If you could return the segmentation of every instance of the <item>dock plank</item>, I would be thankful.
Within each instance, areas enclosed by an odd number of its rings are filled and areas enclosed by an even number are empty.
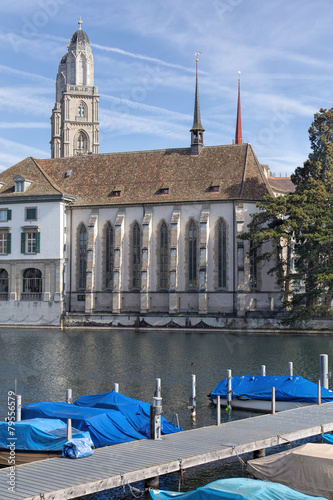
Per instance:
[[[293,441],[333,430],[333,402],[324,404],[305,407],[278,413],[274,415],[265,415],[226,423],[219,426],[205,427],[163,436],[162,440],[140,440],[99,449],[91,456],[80,460],[74,460],[58,457],[16,467],[16,481],[15,492],[8,492],[8,477],[6,469],[0,470],[0,486],[1,500],[39,500],[42,493],[45,500],[58,500],[69,499],[115,487],[167,473],[180,470],[180,459],[184,469],[268,447]]]

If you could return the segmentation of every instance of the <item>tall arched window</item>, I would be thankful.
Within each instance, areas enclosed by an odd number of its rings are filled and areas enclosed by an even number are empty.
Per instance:
[[[40,270],[35,268],[29,268],[23,272],[22,295],[22,299],[27,300],[41,300],[42,288],[42,274]]]
[[[80,151],[84,151],[86,148],[86,138],[83,132],[80,132],[77,138],[77,150]]]
[[[133,241],[132,248],[132,289],[139,289],[141,286],[141,233],[139,224],[135,221],[132,232],[132,243]]]
[[[114,262],[113,258],[114,248],[114,234],[112,226],[109,221],[106,226],[105,233],[105,284],[106,288],[113,288],[113,270]]]
[[[81,290],[86,288],[86,280],[87,258],[87,232],[86,227],[82,224],[79,231],[79,270],[78,268],[79,273],[78,286]]]
[[[159,236],[159,287],[163,289],[168,288],[169,280],[169,240],[168,227],[165,221],[163,221],[160,227]]]
[[[195,220],[191,220],[189,225],[188,232],[188,284],[190,288],[197,287],[197,227],[194,221]]]
[[[4,269],[0,269],[0,299],[5,300],[3,299],[7,299],[8,293],[8,272]]]
[[[80,103],[78,107],[78,117],[82,118],[85,117],[86,113],[86,107],[83,102],[80,102]]]
[[[218,288],[226,288],[227,283],[226,274],[226,224],[221,218],[218,223],[217,232],[218,232],[217,237],[217,241],[218,249],[217,247],[218,267]]]

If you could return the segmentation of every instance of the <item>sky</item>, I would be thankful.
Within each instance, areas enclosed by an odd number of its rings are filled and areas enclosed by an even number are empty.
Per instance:
[[[289,175],[305,161],[310,151],[308,133],[314,115],[319,109],[333,107],[333,45],[330,37],[332,32],[333,4],[332,0],[191,0],[93,0],[18,0],[1,2],[0,37],[0,172],[28,156],[50,158],[50,118],[55,100],[55,81],[61,57],[67,52],[67,44],[78,27],[77,20],[82,17],[82,28],[89,36],[95,63],[95,83],[100,93],[100,153],[189,147],[193,116],[195,81],[195,52],[199,52],[199,87],[201,116],[205,146],[231,144],[235,134],[238,72],[240,72],[243,141],[252,144],[260,162],[268,165],[276,177]]]

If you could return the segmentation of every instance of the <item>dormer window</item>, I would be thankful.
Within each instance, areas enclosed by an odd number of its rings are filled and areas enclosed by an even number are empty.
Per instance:
[[[116,190],[112,191],[112,196],[115,197],[120,197],[121,195],[121,191],[119,190]]]
[[[168,195],[169,193],[169,188],[162,188],[160,191],[161,194],[164,195]]]
[[[210,187],[210,191],[214,193],[218,193],[219,191],[219,185],[213,185]]]
[[[19,175],[14,178],[15,187],[15,191],[16,193],[20,193],[24,192],[29,188],[33,181],[25,179],[20,175]]]

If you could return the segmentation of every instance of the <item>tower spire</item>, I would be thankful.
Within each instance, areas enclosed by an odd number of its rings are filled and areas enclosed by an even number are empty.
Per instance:
[[[241,116],[241,108],[240,89],[240,77],[238,79],[238,96],[237,111],[236,128],[236,132],[234,142],[236,144],[242,144],[243,142],[242,135]],[[240,71],[237,73],[240,75]]]
[[[191,135],[191,155],[199,155],[201,150],[203,146],[203,135],[204,129],[201,124],[200,108],[199,101],[198,78],[198,60],[197,56],[201,52],[196,52],[196,77],[195,96],[194,113],[193,124],[191,130],[190,129]]]

